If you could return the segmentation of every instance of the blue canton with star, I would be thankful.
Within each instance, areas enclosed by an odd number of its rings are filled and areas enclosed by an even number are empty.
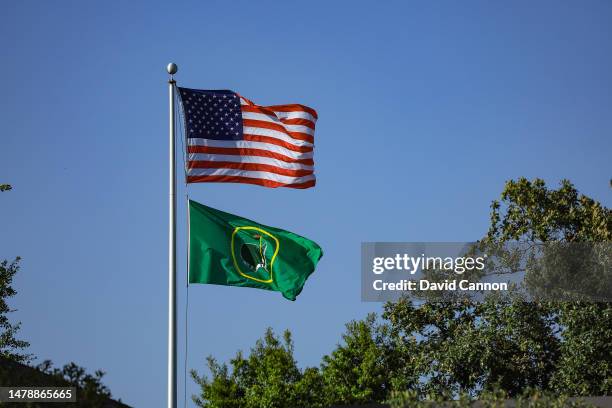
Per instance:
[[[197,90],[178,87],[182,104],[185,123],[186,138],[201,138],[219,140],[243,140],[243,126],[240,99],[236,93],[228,90]]]

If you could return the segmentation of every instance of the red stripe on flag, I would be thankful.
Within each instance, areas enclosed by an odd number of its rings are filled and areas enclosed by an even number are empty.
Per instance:
[[[253,184],[271,188],[284,187],[300,189],[306,189],[315,186],[317,180],[311,180],[303,183],[287,184],[282,183],[269,180],[237,176],[207,175],[209,176],[187,176],[187,183],[206,182],[217,182],[240,183]]]

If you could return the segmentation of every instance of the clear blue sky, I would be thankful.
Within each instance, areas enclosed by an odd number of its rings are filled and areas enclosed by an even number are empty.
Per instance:
[[[590,1],[438,2],[271,2],[5,1],[0,17],[1,137],[0,181],[13,183],[14,191],[0,195],[0,258],[24,257],[15,285],[19,293],[12,301],[34,355],[62,364],[72,360],[92,370],[101,368],[108,372],[106,382],[116,396],[137,407],[156,407],[165,404],[167,299],[167,62],[179,64],[178,84],[195,88],[234,89],[259,104],[303,103],[318,109],[315,159],[319,184],[307,192],[242,185],[201,184],[190,186],[190,197],[207,205],[293,231],[319,242],[326,254],[296,302],[288,302],[278,293],[249,289],[198,285],[190,289],[188,367],[202,370],[208,353],[226,362],[238,349],[247,350],[267,327],[293,330],[300,366],[314,365],[338,343],[345,322],[382,307],[360,302],[359,255],[361,241],[465,241],[479,238],[487,231],[489,202],[498,196],[506,179],[541,177],[555,187],[562,178],[570,178],[582,192],[612,206],[608,181],[612,173],[612,2]],[[181,186],[179,241],[180,267],[180,345],[184,345],[185,189]],[[182,399],[184,350],[181,346],[179,391]],[[189,379],[188,395],[197,390]]]

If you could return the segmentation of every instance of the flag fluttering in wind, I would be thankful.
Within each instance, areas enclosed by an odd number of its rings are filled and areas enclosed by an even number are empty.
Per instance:
[[[322,255],[322,249],[313,241],[288,231],[263,225],[239,216],[217,210],[189,200],[189,283],[203,283],[234,286],[243,286],[278,291],[287,299],[294,300],[301,292],[307,278],[313,273],[318,262]]]
[[[317,119],[316,110],[303,105],[295,104],[268,106],[259,106],[234,92],[227,90],[199,90],[178,87],[185,123],[187,146],[187,182],[230,182],[254,184],[271,187],[309,188],[315,185],[313,153],[315,124]]]

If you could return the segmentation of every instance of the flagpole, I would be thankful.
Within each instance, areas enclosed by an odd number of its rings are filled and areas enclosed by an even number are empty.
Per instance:
[[[168,294],[168,385],[168,408],[177,408],[177,368],[176,364],[177,358],[177,321],[176,278],[176,165],[175,161],[176,157],[175,134],[175,84],[174,75],[178,69],[177,64],[171,63],[167,67],[167,71],[170,76],[168,81],[169,89],[169,112],[170,116],[169,125],[169,235]]]

